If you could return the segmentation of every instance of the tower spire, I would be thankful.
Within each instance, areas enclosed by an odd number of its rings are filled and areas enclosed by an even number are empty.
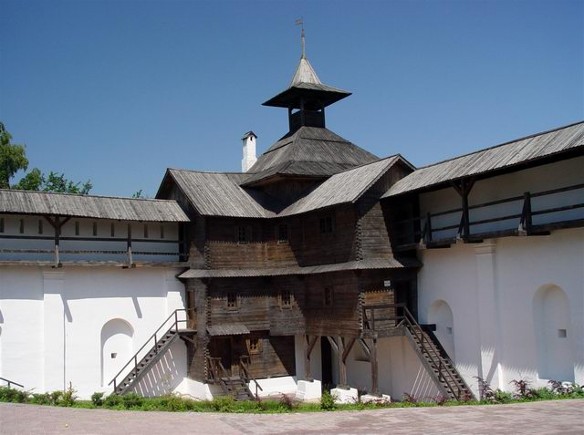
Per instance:
[[[301,26],[301,48],[302,50],[301,55],[301,59],[305,59],[306,58],[305,49],[305,33],[303,23],[303,18],[301,17],[295,21],[295,24]]]

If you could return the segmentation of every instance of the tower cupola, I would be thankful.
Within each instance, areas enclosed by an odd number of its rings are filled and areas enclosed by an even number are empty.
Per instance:
[[[325,107],[330,105],[352,94],[351,93],[322,83],[307,58],[305,52],[305,41],[304,28],[302,28],[301,38],[302,44],[302,52],[299,64],[288,88],[262,104],[266,106],[288,108],[290,134],[304,126],[325,128]]]

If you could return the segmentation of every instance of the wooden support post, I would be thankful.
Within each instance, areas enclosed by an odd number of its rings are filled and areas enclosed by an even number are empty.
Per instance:
[[[61,229],[64,224],[70,220],[70,217],[66,218],[61,222],[60,217],[56,216],[53,221],[49,216],[43,216],[50,224],[54,229],[55,236],[54,237],[55,248],[54,253],[54,267],[62,267],[62,264],[60,260],[60,241]]]
[[[371,393],[374,395],[379,395],[378,378],[378,370],[377,347],[377,338],[372,339],[373,344],[370,349],[371,355],[370,354],[371,368],[371,372],[372,384]]]
[[[525,235],[530,235],[532,230],[532,219],[531,200],[531,196],[530,192],[524,192],[524,201],[520,223],[520,231],[523,231]]]
[[[431,242],[432,240],[432,230],[431,219],[431,215],[428,211],[427,216],[425,230],[424,239],[425,237],[425,243],[427,244]]]
[[[320,336],[312,336],[306,335],[305,348],[305,377],[304,375],[306,381],[313,381],[311,370],[311,354],[314,347],[316,343]]]
[[[339,371],[339,387],[344,388],[348,388],[347,375],[347,371],[345,359],[342,357],[345,353],[345,348],[344,341],[342,337],[338,337],[337,341],[338,343],[338,349]]]
[[[132,233],[131,224],[129,223],[127,227],[127,249],[128,263],[128,267],[134,267],[133,257],[132,252]]]
[[[461,223],[459,229],[459,237],[466,241],[470,235],[470,225],[469,210],[468,197],[471,190],[474,184],[474,179],[461,179],[459,185],[453,183],[453,186],[457,192],[461,196],[462,202],[462,210]]]

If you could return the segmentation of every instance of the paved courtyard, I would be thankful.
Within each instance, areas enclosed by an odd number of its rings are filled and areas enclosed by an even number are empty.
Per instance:
[[[564,400],[523,404],[442,408],[423,408],[391,409],[356,412],[333,412],[265,415],[253,414],[184,413],[141,412],[75,409],[0,403],[0,434],[170,434],[174,433],[203,434],[278,434],[293,433],[297,434],[324,433],[347,434],[532,434],[584,434],[584,400]]]

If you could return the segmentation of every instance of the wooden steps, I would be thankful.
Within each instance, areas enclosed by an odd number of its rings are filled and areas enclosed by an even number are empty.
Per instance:
[[[161,337],[142,359],[138,361],[128,375],[120,382],[116,386],[114,393],[120,395],[125,393],[137,383],[142,377],[161,357],[165,353],[172,343],[179,335],[177,331],[169,330],[166,334]]]

